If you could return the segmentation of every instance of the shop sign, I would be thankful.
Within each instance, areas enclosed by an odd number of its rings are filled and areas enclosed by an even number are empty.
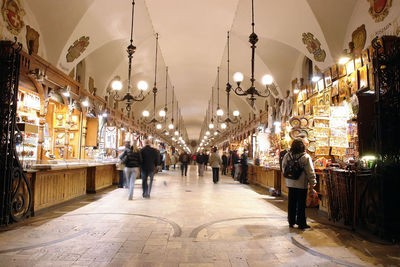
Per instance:
[[[23,17],[25,14],[24,10],[23,10],[19,0],[3,0],[2,13],[4,21],[7,23],[7,28],[12,34],[17,35],[18,35],[25,24],[24,25]]]
[[[312,33],[308,32],[309,33],[303,33],[302,36],[302,40],[305,45],[306,45],[308,52],[314,55],[314,59],[319,62],[324,62],[326,57],[326,53],[325,50],[321,49],[321,45],[320,41],[316,38],[314,36]]]
[[[389,9],[390,9],[392,4],[392,0],[367,0],[369,3],[370,4],[369,13],[375,21],[376,22],[380,22],[384,20],[385,18],[389,13]]]

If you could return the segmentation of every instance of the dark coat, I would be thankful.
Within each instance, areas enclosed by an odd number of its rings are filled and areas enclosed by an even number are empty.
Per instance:
[[[120,158],[125,165],[126,167],[131,168],[140,167],[142,163],[142,157],[140,152],[134,152],[134,151],[130,149],[126,149],[121,155]]]
[[[237,154],[238,153],[232,153],[232,163],[234,164],[238,164],[239,162],[239,158]]]
[[[240,162],[242,166],[247,166],[248,164],[248,157],[244,152],[241,156]]]
[[[182,163],[186,164],[190,161],[190,157],[187,153],[183,152],[179,157],[179,161]]]
[[[228,159],[226,155],[222,155],[221,159],[222,157],[222,161],[223,165],[227,165],[228,163]]]
[[[143,160],[143,161],[141,165],[142,170],[147,171],[154,171],[155,167],[159,165],[160,165],[160,154],[158,150],[148,145],[141,149],[141,153]]]
[[[206,163],[207,159],[205,154],[198,154],[196,158],[196,162],[200,164],[202,164]]]

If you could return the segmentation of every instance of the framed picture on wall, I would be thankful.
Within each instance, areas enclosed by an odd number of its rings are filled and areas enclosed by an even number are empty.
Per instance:
[[[362,62],[361,57],[357,57],[355,60],[355,70],[356,70],[362,67]]]
[[[338,67],[339,74],[339,78],[340,78],[347,75],[346,67],[347,66],[343,64],[339,64]]]
[[[353,73],[355,69],[355,65],[354,60],[350,60],[346,65],[346,70],[348,75],[349,74]]]
[[[339,97],[341,98],[344,98],[346,96],[346,92],[348,88],[347,85],[346,81],[346,77],[344,77],[338,80]]]
[[[337,66],[336,64],[332,66],[331,69],[331,75],[332,81],[334,81],[339,78],[338,68],[338,64]]]
[[[368,74],[369,84],[370,90],[375,90],[375,82],[374,84],[375,80],[373,70],[372,64],[371,62],[368,66],[368,70],[369,76]]]
[[[304,114],[304,104],[302,101],[298,103],[298,114],[299,116],[303,116]]]
[[[324,79],[320,79],[318,82],[318,92],[322,92],[325,88],[325,86]]]
[[[332,84],[332,79],[331,70],[329,67],[324,73],[325,84],[327,88],[328,87]]]
[[[359,89],[369,88],[368,81],[368,69],[367,65],[366,65],[362,67],[358,70],[359,72]]]
[[[358,89],[358,81],[357,70],[347,77],[347,81],[346,81],[348,86],[350,90],[347,91],[350,91],[350,95],[347,96],[349,97],[355,93]]]
[[[317,106],[317,97],[315,94],[314,96],[310,98],[310,112],[312,115],[313,111],[313,107]]]
[[[369,51],[368,50],[364,50],[362,53],[362,62],[364,66],[368,64],[370,61],[369,55]]]
[[[335,81],[332,83],[331,92],[332,97],[337,96],[339,93],[339,82],[337,81]]]
[[[311,115],[310,100],[309,98],[306,102],[305,100],[305,115]]]

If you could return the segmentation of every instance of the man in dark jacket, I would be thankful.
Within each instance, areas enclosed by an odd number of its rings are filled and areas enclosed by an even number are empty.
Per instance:
[[[198,165],[198,174],[199,176],[203,176],[204,174],[204,165],[206,161],[206,156],[203,151],[202,149],[199,154],[196,157],[196,161]]]
[[[247,154],[248,152],[246,148],[241,156],[240,162],[242,171],[240,177],[240,183],[247,184],[248,184],[247,179],[248,162],[248,158]]]
[[[181,174],[183,177],[184,173],[186,177],[187,176],[187,172],[188,164],[190,159],[189,156],[185,150],[184,153],[183,151],[179,157],[179,161],[181,162]]]
[[[239,180],[239,169],[240,167],[239,160],[240,162],[239,157],[237,153],[237,150],[234,150],[232,154],[232,162],[234,169],[234,178],[235,180]]]
[[[228,158],[225,152],[224,152],[221,158],[222,158],[222,175],[226,175],[227,174],[226,169],[227,171],[228,159]]]
[[[142,179],[143,197],[146,198],[150,198],[150,194],[151,192],[154,175],[154,171],[156,167],[160,164],[160,154],[158,150],[152,147],[151,146],[151,141],[147,139],[145,142],[145,147],[141,149],[141,153],[143,161],[141,165],[141,175]],[[150,185],[148,185],[148,177],[150,177]]]

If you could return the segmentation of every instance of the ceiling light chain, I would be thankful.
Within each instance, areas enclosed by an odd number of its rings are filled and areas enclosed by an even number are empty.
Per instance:
[[[254,74],[255,70],[255,53],[256,45],[259,40],[257,34],[255,33],[254,10],[254,0],[252,0],[252,32],[249,37],[249,41],[251,45],[252,52],[251,61],[251,77],[250,79],[251,85],[248,89],[244,91],[240,86],[241,82],[242,82],[244,77],[242,73],[238,72],[234,74],[234,79],[237,84],[237,88],[234,89],[235,94],[239,96],[245,96],[250,95],[249,99],[251,102],[251,106],[254,107],[254,103],[257,98],[254,96],[267,97],[271,94],[269,87],[272,83],[272,76],[266,74],[263,78],[262,81],[266,87],[265,93],[258,91],[255,87],[255,79]]]

